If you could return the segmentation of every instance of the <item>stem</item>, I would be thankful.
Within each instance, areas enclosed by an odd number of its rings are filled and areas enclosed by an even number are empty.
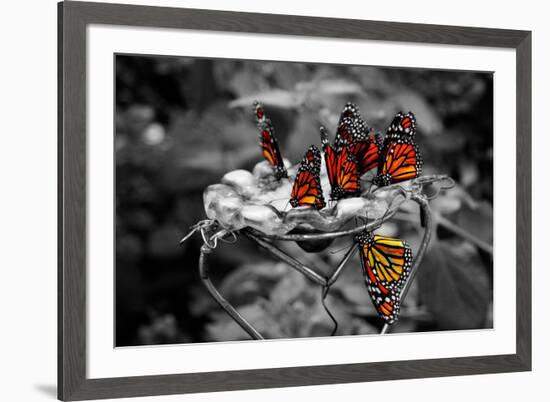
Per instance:
[[[436,219],[437,223],[444,227],[448,230],[461,237],[469,241],[484,251],[493,256],[493,247],[485,242],[479,239],[465,230],[460,227],[441,215],[437,214]]]
[[[327,313],[331,319],[333,321],[334,325],[333,331],[332,331],[330,336],[334,336],[336,334],[338,327],[338,323],[336,319],[330,311],[327,306],[325,301],[329,291],[330,287],[329,285],[322,287],[321,303]]]
[[[411,199],[418,203],[424,215],[426,225],[423,238],[412,265],[409,276],[406,281],[401,290],[399,300],[403,302],[418,271],[418,267],[423,259],[431,238],[433,230],[433,219],[430,207],[428,202],[423,196],[414,195]],[[390,329],[390,325],[384,324],[380,334],[384,334],[388,333]]]
[[[393,211],[389,212],[382,217],[364,225],[341,231],[333,232],[328,232],[308,234],[290,234],[282,235],[266,234],[249,227],[242,230],[242,233],[250,233],[258,237],[272,240],[295,241],[322,240],[338,238],[356,234],[364,230],[371,231],[375,230],[380,227],[383,223],[391,218],[397,211],[395,208]]]
[[[331,286],[338,278],[343,270],[344,267],[347,262],[354,255],[357,250],[356,244],[352,244],[336,268],[331,276],[326,278],[327,285],[323,288],[321,301],[324,308],[327,313],[334,323],[334,327],[331,336],[333,336],[336,334],[338,327],[338,323],[336,319],[330,311],[327,306],[325,301]]]
[[[333,273],[327,280],[327,285],[330,286],[337,280],[343,269],[348,260],[357,252],[357,248],[355,244],[353,244],[348,250]]]
[[[409,276],[404,285],[401,291],[401,301],[405,298],[412,283],[418,271],[418,268],[424,256],[432,236],[433,228],[433,220],[431,210],[427,200],[420,196],[413,196],[412,199],[419,204],[425,215],[425,220],[426,226],[423,239],[417,252]]]
[[[325,286],[327,282],[324,278],[312,269],[303,264],[287,254],[272,244],[260,238],[248,231],[243,230],[242,233],[249,238],[257,243],[263,248],[271,254],[276,257],[285,262],[298,271],[303,274],[311,280],[316,283],[322,286]]]
[[[328,309],[325,302],[330,286],[335,283],[342,272],[345,265],[357,250],[355,243],[350,247],[330,277],[324,278],[311,268],[298,261],[275,246],[266,239],[293,241],[302,241],[326,239],[341,237],[358,233],[364,230],[373,231],[395,214],[396,209],[379,219],[364,225],[340,232],[311,234],[300,234],[280,236],[274,235],[267,235],[251,228],[245,228],[240,232],[258,244],[274,256],[285,262],[312,281],[323,287],[321,302],[331,319],[336,324],[331,336],[335,334],[338,327],[336,319]],[[208,269],[206,262],[208,256],[216,245],[215,240],[212,245],[208,240],[201,248],[199,263],[199,269],[201,280],[209,292],[219,305],[228,313],[230,317],[254,339],[264,339],[262,335],[242,316],[235,309],[219,292],[210,280]],[[421,211],[425,218],[426,227],[422,241],[411,268],[410,274],[401,291],[400,299],[404,300],[424,255],[430,240],[433,229],[433,220],[428,202],[423,196],[414,195],[410,198],[420,205]],[[381,334],[385,334],[390,330],[387,324],[382,329]],[[216,241],[219,236],[214,237]]]
[[[290,242],[279,242],[281,243],[276,243],[278,248],[282,251],[289,255],[294,255],[295,252],[297,256],[292,258],[302,262],[303,265],[310,267],[315,267],[314,271],[319,273],[324,277],[324,273],[333,271],[333,267],[319,256],[315,253],[311,253],[305,252],[297,247],[297,245]]]
[[[204,244],[201,248],[199,260],[199,271],[201,280],[209,292],[219,305],[228,313],[230,317],[254,339],[259,340],[264,339],[262,335],[241,315],[234,308],[219,292],[210,280],[208,268],[206,262],[207,257],[213,250]]]

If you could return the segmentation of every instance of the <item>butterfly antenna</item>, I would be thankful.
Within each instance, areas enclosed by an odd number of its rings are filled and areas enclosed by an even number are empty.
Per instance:
[[[330,336],[334,336],[336,334],[338,327],[338,323],[336,319],[329,309],[326,304],[326,298],[330,289],[330,285],[326,285],[322,287],[322,293],[321,302],[323,306],[323,307],[334,324],[334,327],[332,331]],[[329,277],[325,278],[328,284],[328,278]]]

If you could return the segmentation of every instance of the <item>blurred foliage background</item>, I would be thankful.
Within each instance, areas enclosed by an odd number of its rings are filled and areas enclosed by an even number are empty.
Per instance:
[[[248,339],[247,335],[216,305],[200,282],[197,268],[200,239],[195,236],[180,247],[178,242],[192,224],[204,218],[202,190],[232,168],[250,169],[261,157],[251,106],[254,98],[263,102],[273,121],[283,154],[296,164],[309,144],[320,144],[318,126],[323,123],[334,134],[339,114],[346,101],[356,101],[368,125],[383,133],[396,111],[414,111],[418,122],[418,142],[423,155],[425,174],[448,174],[456,180],[457,186],[431,202],[437,225],[436,234],[402,309],[401,318],[393,332],[425,331],[492,327],[493,86],[491,73],[445,71],[295,63],[117,55],[116,64],[116,346]],[[221,244],[211,256],[211,276],[222,292],[266,338],[328,336],[333,325],[320,303],[321,289],[287,266],[273,260],[246,239],[239,239],[237,246]],[[381,326],[365,288],[358,258],[351,261],[327,298],[327,303],[339,322],[338,334],[359,334],[378,333]],[[397,217],[379,231],[384,234],[400,236],[417,249],[421,234],[417,205],[406,203]],[[281,244],[285,249],[324,272],[329,272],[344,253],[336,251],[351,244],[352,239],[343,239],[324,252],[309,255],[294,244]]]

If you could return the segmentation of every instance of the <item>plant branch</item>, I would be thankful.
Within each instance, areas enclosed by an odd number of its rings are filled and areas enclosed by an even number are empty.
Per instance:
[[[250,233],[258,237],[272,240],[293,241],[299,241],[322,240],[339,238],[359,233],[364,230],[372,231],[377,229],[385,222],[389,220],[398,210],[394,209],[383,216],[364,225],[359,226],[346,230],[331,232],[307,234],[288,234],[284,235],[266,234],[250,227],[242,229],[241,232],[245,234]]]
[[[423,259],[431,238],[434,227],[432,214],[427,200],[423,196],[415,195],[410,199],[418,203],[424,215],[425,223],[425,231],[419,248],[414,259],[409,276],[406,281],[401,290],[399,300],[403,302],[418,271],[418,268]],[[381,330],[381,334],[384,334],[388,333],[391,325],[385,324]]]
[[[206,263],[207,257],[213,250],[205,244],[201,248],[199,260],[199,271],[201,280],[206,288],[218,304],[228,313],[230,317],[254,339],[261,340],[265,338],[241,315],[234,308],[219,292],[210,280],[208,267]]]
[[[330,286],[335,283],[336,279],[337,280],[341,273],[345,265],[350,258],[356,253],[358,249],[355,243],[348,249],[348,250],[333,273],[327,280],[327,285]]]
[[[314,282],[322,286],[326,286],[326,280],[320,275],[312,269],[303,264],[287,254],[269,242],[261,238],[247,230],[243,230],[242,233],[249,238],[257,243],[263,248],[271,254],[289,265],[307,277]]]
[[[436,222],[448,230],[459,236],[472,243],[492,256],[493,256],[493,247],[489,244],[478,238],[465,230],[446,218],[439,214],[436,217]]]
[[[313,269],[300,262],[277,247],[268,240],[305,241],[335,238],[355,234],[365,230],[373,231],[395,214],[396,209],[386,214],[381,218],[367,224],[343,231],[328,233],[287,235],[283,236],[268,235],[250,228],[245,228],[239,232],[251,239],[271,254],[306,276],[309,279],[322,287],[322,296],[321,301],[331,320],[336,324],[332,334],[336,332],[338,324],[335,318],[326,306],[325,300],[331,285],[335,283],[342,272],[345,265],[357,250],[355,243],[350,247],[330,277],[324,278]],[[212,240],[223,239],[223,235],[216,234],[205,240],[205,244],[201,248],[199,263],[199,269],[201,280],[209,292],[219,305],[228,313],[230,317],[254,339],[264,339],[262,335],[242,316],[235,309],[219,292],[210,280],[206,259],[216,246],[217,242]],[[401,291],[400,299],[404,300],[424,255],[430,240],[433,229],[433,219],[428,202],[423,196],[414,194],[410,198],[420,205],[421,211],[425,219],[426,227],[422,241],[411,268],[410,274]],[[386,324],[382,329],[381,334],[387,333],[390,327]],[[203,239],[205,239],[205,233],[202,229]]]
[[[322,288],[321,301],[322,305],[326,312],[329,316],[332,321],[333,321],[334,325],[333,331],[332,331],[330,336],[334,336],[336,334],[338,327],[338,323],[336,319],[329,309],[326,304],[326,298],[328,294],[330,287],[331,286],[325,286]]]

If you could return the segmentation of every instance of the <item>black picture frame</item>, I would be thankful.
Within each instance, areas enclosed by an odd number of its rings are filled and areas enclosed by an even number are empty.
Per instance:
[[[76,2],[60,2],[58,6],[58,260],[58,398],[62,400],[78,400],[297,386],[494,373],[529,371],[531,367],[531,32],[527,31],[340,19],[128,5]],[[517,149],[516,200],[517,204],[516,309],[516,354],[385,362],[214,372],[92,379],[86,378],[86,88],[86,27],[90,24],[101,24],[306,36],[508,48],[516,50],[516,143]]]

